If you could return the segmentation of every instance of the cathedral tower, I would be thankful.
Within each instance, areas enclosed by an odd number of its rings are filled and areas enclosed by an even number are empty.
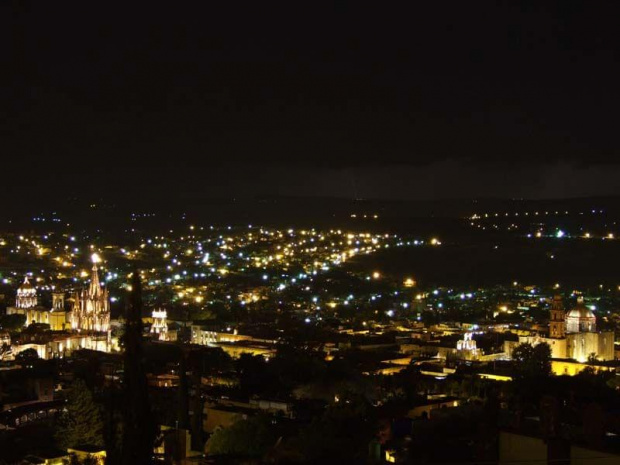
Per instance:
[[[110,314],[109,302],[107,289],[101,286],[98,275],[97,260],[93,259],[94,264],[92,269],[91,280],[89,287],[75,294],[75,299],[74,306],[71,317],[71,325],[72,329],[80,331],[97,332],[106,332],[109,330]]]
[[[52,293],[52,311],[58,312],[63,311],[64,313],[65,309],[65,296],[64,292],[56,291]]]

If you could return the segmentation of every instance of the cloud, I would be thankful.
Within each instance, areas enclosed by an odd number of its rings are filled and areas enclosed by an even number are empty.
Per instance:
[[[615,180],[620,176],[620,165],[595,165],[587,167],[565,162],[513,164],[509,165],[470,163],[458,160],[448,160],[426,165],[393,164],[385,165],[368,165],[335,169],[321,166],[280,164],[274,165],[251,164],[237,165],[224,171],[218,167],[207,173],[205,185],[188,189],[199,195],[210,196],[243,196],[266,195],[384,199],[423,199],[482,198],[524,198],[531,199],[580,197],[610,195],[620,195],[620,188]]]

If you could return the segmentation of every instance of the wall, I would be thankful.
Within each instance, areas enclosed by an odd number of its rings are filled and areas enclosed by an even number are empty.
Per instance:
[[[547,446],[542,439],[501,431],[499,437],[499,465],[518,465],[547,464]]]
[[[600,465],[616,465],[620,464],[620,455],[616,455],[574,446],[571,449],[571,465],[589,465],[593,464]]]
[[[582,371],[588,367],[593,368],[596,372],[611,371],[615,371],[615,368],[605,366],[591,365],[586,364],[567,360],[552,360],[551,366],[553,374],[560,376],[565,375],[574,376]]]

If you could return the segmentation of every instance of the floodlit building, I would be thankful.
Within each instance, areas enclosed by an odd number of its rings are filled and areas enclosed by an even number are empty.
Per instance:
[[[71,329],[82,332],[108,332],[110,323],[110,309],[107,289],[100,284],[99,279],[97,266],[94,262],[92,270],[90,285],[81,291],[76,293],[73,310],[71,313]]]
[[[597,360],[607,361],[605,360],[613,360],[615,356],[614,349],[614,332],[610,331],[602,332],[584,332],[569,334],[567,336],[567,346],[568,358],[576,360],[580,362],[587,362],[592,356]]]
[[[597,331],[596,317],[593,311],[584,305],[583,296],[578,298],[576,306],[566,314],[564,310],[561,296],[556,296],[553,301],[550,312],[549,329],[549,337],[539,336],[519,336],[519,344],[528,343],[535,345],[542,343],[548,344],[551,350],[552,359],[572,359],[582,363],[587,362],[591,356],[601,361],[613,360],[615,356],[614,349],[614,331]],[[507,351],[511,352],[516,344],[512,343]]]
[[[23,284],[19,287],[17,291],[16,302],[16,307],[23,310],[34,308],[38,305],[38,301],[36,289],[29,281],[27,276],[26,276]]]
[[[567,336],[567,357],[582,362],[586,362],[591,356],[599,360],[613,360],[615,355],[614,352],[614,331],[597,331],[596,322],[596,317],[591,309],[585,306],[583,299],[580,295],[577,301],[577,305],[569,312],[566,318]]]
[[[462,340],[457,341],[457,356],[462,359],[469,360],[478,360],[481,354],[480,351],[477,347],[476,342],[472,337],[474,333],[466,332]]]
[[[583,296],[578,296],[577,305],[570,311],[566,317],[566,331],[569,333],[596,333],[596,318],[592,310],[584,305]]]
[[[48,324],[51,330],[58,331],[65,330],[68,326],[68,318],[67,313],[64,308],[64,293],[56,292],[53,295],[53,304],[51,309],[38,305],[38,297],[36,287],[32,285],[26,276],[23,284],[18,288],[16,298],[16,306],[7,308],[7,315],[18,314],[26,316],[25,326],[36,323]]]
[[[167,314],[166,310],[154,310],[152,313],[152,323],[150,333],[157,335],[160,341],[168,341],[168,335]]]

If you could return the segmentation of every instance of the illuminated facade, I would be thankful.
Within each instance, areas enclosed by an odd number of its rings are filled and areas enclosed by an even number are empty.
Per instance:
[[[15,307],[7,307],[7,314],[20,314],[25,316],[24,326],[37,323],[48,324],[53,331],[60,331],[66,329],[68,321],[67,317],[67,313],[64,309],[64,294],[62,294],[61,305],[58,304],[59,293],[54,293],[54,304],[51,309],[46,308],[38,305],[38,298],[36,288],[30,283],[26,277],[24,283],[18,288],[16,298],[16,303]]]
[[[607,331],[603,332],[584,332],[567,334],[567,348],[568,358],[576,360],[580,362],[587,362],[590,357],[603,361],[615,359],[614,346],[614,335],[613,331]]]
[[[585,306],[582,296],[578,296],[577,305],[569,312],[566,318],[567,330],[567,357],[582,362],[586,362],[592,357],[598,360],[612,360],[615,358],[614,349],[614,333],[610,331],[597,331],[596,321],[596,317],[591,309]]]
[[[99,279],[97,266],[95,262],[92,269],[90,286],[75,294],[74,306],[71,315],[71,325],[72,329],[82,332],[108,332],[110,321],[110,312],[108,295],[108,291],[100,284]]]
[[[164,341],[168,340],[167,314],[166,310],[154,310],[152,313],[152,317],[153,321],[150,332],[153,334],[157,335],[159,340]]]
[[[19,287],[17,291],[16,302],[16,308],[21,309],[28,309],[33,308],[37,306],[37,294],[36,289],[29,281],[27,276],[26,276],[23,284]]]
[[[551,356],[555,359],[572,359],[584,364],[591,358],[603,361],[614,360],[615,356],[614,349],[614,331],[597,331],[596,318],[592,310],[585,306],[583,297],[579,297],[575,307],[565,314],[561,297],[555,296],[551,306],[549,324],[549,337],[535,336],[519,336],[519,343],[528,343],[535,345],[542,343],[548,344],[551,350]]]
[[[473,333],[469,332],[464,334],[463,340],[457,341],[457,355],[461,358],[467,360],[477,360],[480,356],[480,350],[477,348],[476,341],[472,339]]]
[[[58,311],[56,312],[65,311],[65,294],[66,293],[57,291],[52,293],[52,311]]]

